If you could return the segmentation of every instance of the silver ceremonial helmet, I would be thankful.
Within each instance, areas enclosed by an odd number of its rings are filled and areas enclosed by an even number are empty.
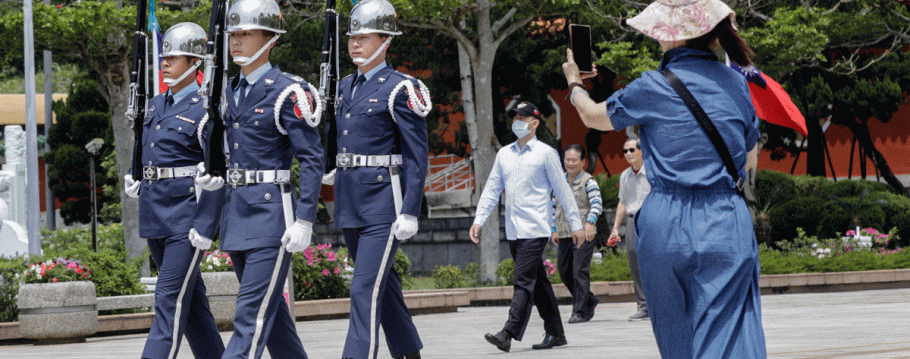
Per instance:
[[[206,40],[207,36],[205,31],[200,25],[190,22],[183,22],[175,25],[168,29],[163,37],[161,57],[177,56],[182,55],[204,58],[206,52]]]
[[[230,33],[243,30],[264,30],[273,32],[278,34],[282,34],[286,32],[283,26],[282,15],[278,4],[273,0],[238,0],[232,4],[228,12],[227,27],[226,31]]]
[[[168,29],[163,38],[161,57],[182,56],[180,55],[194,57],[201,59],[205,57],[206,53],[206,44],[207,36],[205,31],[200,25],[189,22],[183,22],[175,25]],[[203,61],[200,60],[188,68],[185,72],[175,79],[166,77],[162,81],[169,86],[173,86],[179,83],[187,77],[194,74]]]
[[[352,9],[350,20],[350,28],[346,35],[350,36],[369,33],[381,33],[391,35],[398,35],[402,34],[397,28],[396,13],[392,4],[385,0],[367,0],[359,3]]]

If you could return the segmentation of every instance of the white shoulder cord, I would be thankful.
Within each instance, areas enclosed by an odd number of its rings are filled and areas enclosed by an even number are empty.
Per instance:
[[[209,115],[207,111],[206,111],[199,124],[197,128],[197,135],[200,146],[204,149],[205,149],[205,145],[204,141],[203,136],[205,130],[205,126],[209,119]]]
[[[292,92],[296,94],[297,100],[296,104],[302,113],[308,125],[315,128],[319,125],[322,112],[322,103],[318,97],[317,89],[311,84],[307,83],[309,89],[314,98],[316,105],[315,109],[311,111],[311,104],[309,98],[299,83],[294,83],[283,90],[277,98],[274,108],[274,117],[276,126],[280,134],[287,135],[287,131],[283,127],[280,122],[281,112],[281,108],[285,100]]]
[[[412,108],[419,116],[424,117],[429,113],[432,108],[432,105],[428,88],[419,80],[417,80],[420,93],[419,97],[411,80],[405,79],[393,89],[389,97],[388,103],[389,111],[393,120],[397,123],[397,120],[395,116],[394,103],[398,93],[403,87],[409,98],[409,103],[413,106]]]

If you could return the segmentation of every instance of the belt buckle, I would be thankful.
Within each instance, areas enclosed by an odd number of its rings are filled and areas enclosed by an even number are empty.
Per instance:
[[[232,186],[235,190],[237,186],[242,186],[246,185],[246,170],[242,169],[228,169],[226,173],[226,179],[228,184]]]
[[[154,166],[144,166],[143,169],[143,179],[150,180],[158,180],[159,178],[158,172],[158,168]]]
[[[336,167],[342,168],[344,171],[348,168],[354,167],[353,160],[353,154],[349,153],[341,153],[336,155]]]

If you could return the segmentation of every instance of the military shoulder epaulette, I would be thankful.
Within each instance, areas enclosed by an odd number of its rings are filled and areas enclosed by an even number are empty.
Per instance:
[[[282,75],[287,78],[295,82],[304,82],[304,80],[302,77],[292,74],[286,72],[282,72]]]

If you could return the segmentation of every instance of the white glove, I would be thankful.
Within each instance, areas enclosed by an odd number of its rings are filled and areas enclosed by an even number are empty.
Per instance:
[[[139,198],[139,192],[141,181],[135,181],[130,174],[124,175],[124,180],[125,192],[129,197],[134,198]]]
[[[214,191],[220,189],[224,184],[224,180],[222,177],[218,176],[213,177],[205,172],[204,162],[200,162],[197,166],[197,171],[196,176],[194,180],[196,185],[205,190],[210,191]]]
[[[189,235],[189,240],[193,246],[200,250],[208,250],[212,244],[212,240],[201,235],[194,229],[196,228],[191,228]]]
[[[322,184],[330,186],[333,186],[335,181],[335,177],[336,169],[332,169],[328,174],[324,174],[322,177]]]
[[[281,239],[282,244],[284,245],[287,252],[294,253],[302,251],[310,246],[313,231],[312,228],[312,223],[298,218],[291,226],[287,228]]]
[[[418,222],[416,217],[411,215],[406,214],[402,214],[397,217],[396,221],[392,224],[392,230],[395,234],[395,237],[401,240],[405,240],[415,235],[418,230]]]

